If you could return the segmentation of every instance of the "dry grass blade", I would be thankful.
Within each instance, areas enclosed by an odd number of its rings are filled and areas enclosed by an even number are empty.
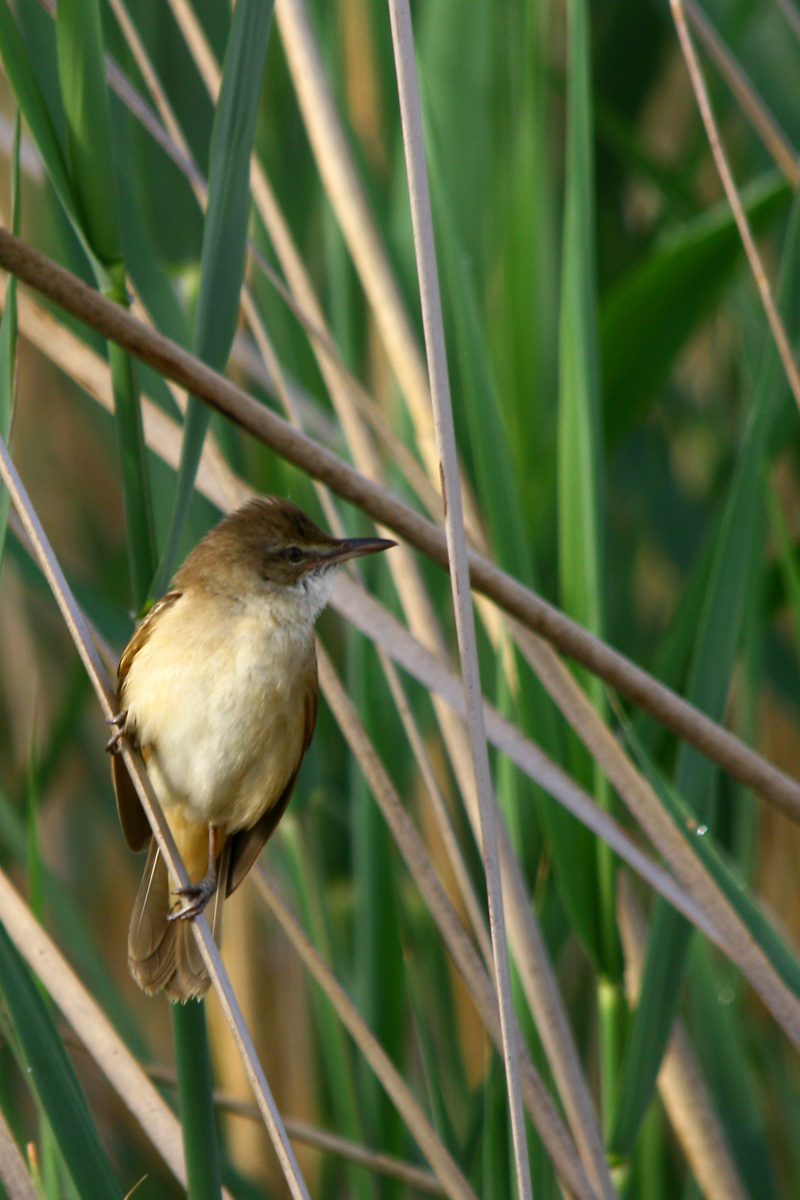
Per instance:
[[[437,780],[432,764],[394,664],[384,649],[379,647],[379,657],[398,712],[421,775],[429,802],[434,811],[438,825],[458,887],[476,939],[487,967],[491,968],[492,955],[490,934],[452,823],[445,799]]]
[[[432,1173],[394,1156],[375,1152],[359,1144],[320,1128],[284,1116],[284,1124],[292,1140],[302,1143],[363,1166],[379,1174],[400,1180],[413,1188],[437,1195],[445,1194],[443,1187]],[[261,1122],[261,1114],[254,1104],[239,1100],[216,1088],[213,1094],[215,1105],[220,1109],[253,1121]],[[151,1078],[175,1088],[177,1081],[176,1072],[168,1067],[150,1066],[147,1073]]]
[[[799,41],[800,39],[800,12],[793,0],[778,0],[778,5]]]
[[[800,165],[797,153],[788,140],[764,101],[727,47],[706,15],[693,0],[683,0],[686,13],[692,25],[709,54],[778,167],[792,188],[796,190],[800,181]]]
[[[335,210],[368,297],[396,375],[409,405],[422,458],[432,478],[438,478],[438,459],[431,416],[427,376],[411,325],[387,260],[352,159],[327,81],[326,72],[312,33],[309,15],[302,0],[276,0],[276,17],[301,110],[327,193]]]
[[[32,1181],[26,1165],[1,1110],[0,1113],[0,1179],[8,1195],[9,1200],[40,1200],[39,1195]]]
[[[443,567],[447,565],[447,546],[441,530],[381,487],[374,484],[335,455],[289,425],[242,390],[165,337],[152,330],[67,271],[8,232],[0,228],[0,265],[88,325],[221,411],[290,462],[320,480]],[[472,585],[524,625],[545,638],[698,749],[734,777],[784,809],[795,821],[800,820],[800,785],[620,653],[591,634],[479,554],[469,552]]]
[[[139,1123],[175,1177],[185,1187],[186,1179],[180,1124],[114,1030],[100,1009],[4,874],[0,873],[0,919],[18,950],[41,981],[82,1044]]]
[[[397,464],[430,514],[439,520],[442,500],[416,459],[369,394],[343,362],[332,339],[310,279],[262,165],[254,153],[251,164],[253,198],[293,291],[289,290],[252,242],[248,246],[249,254],[307,332],[329,390],[337,403],[354,407],[368,423],[393,462]],[[162,128],[144,104],[136,99],[137,93],[110,59],[108,80],[160,145],[172,143],[171,156],[190,182],[201,207],[205,207],[206,184],[193,161],[190,149],[151,61],[121,0],[111,0],[113,9],[164,124]],[[176,6],[175,13],[202,73],[212,99],[216,97],[220,83],[220,68],[194,17],[186,6]],[[242,294],[246,315],[261,346],[264,335],[260,317],[247,289]],[[269,388],[275,390],[274,376],[268,373]]]
[[[194,934],[239,1051],[261,1112],[294,1200],[309,1200],[307,1190],[237,1001],[205,917],[201,915],[191,923]],[[0,441],[0,471],[36,556],[88,673],[105,718],[111,722],[114,715],[111,690],[104,669],[89,635],[88,629],[14,466],[4,442]],[[126,766],[149,820],[172,880],[179,886],[188,885],[188,876],[147,776],[146,769],[138,753],[133,752],[123,738],[122,751]]]
[[[484,1025],[498,1050],[502,1050],[502,1038],[496,992],[440,882],[423,843],[406,812],[389,778],[324,650],[319,647],[319,671],[321,688],[391,830],[394,839],[428,906],[454,962],[469,988]],[[520,1044],[523,1089],[526,1105],[560,1176],[576,1196],[585,1194],[588,1186],[568,1137],[524,1046]],[[541,1030],[546,1041],[548,1032],[546,1027]]]
[[[650,785],[630,760],[563,663],[547,644],[520,630],[520,646],[545,687],[643,830],[667,862],[682,886],[726,941],[727,952],[762,999],[795,1047],[800,1051],[800,999],[787,985],[708,872],[703,868]]]
[[[747,1200],[747,1194],[732,1157],[722,1125],[714,1109],[710,1095],[683,1023],[677,1019],[658,1077],[658,1087],[668,1115],[697,1182],[707,1200]],[[626,989],[631,1006],[636,1007],[647,940],[646,926],[629,879],[622,873],[618,881],[618,915],[626,962]]]
[[[421,109],[410,10],[407,0],[389,0],[390,12],[404,144],[436,436],[445,505],[445,523],[456,626],[463,679],[473,772],[480,813],[481,839],[487,885],[490,924],[499,1006],[518,1191],[522,1200],[532,1200],[532,1185],[519,1072],[518,1030],[513,1005],[494,796],[483,715],[482,696],[458,464],[425,152]]]
[[[671,0],[671,8],[696,99],[706,131],[710,147],[750,265],[776,346],[795,400],[800,409],[800,374],[786,330],[774,300],[768,280],[734,181],[712,109],[703,74],[687,27],[683,0]]]
[[[669,873],[648,857],[615,820],[597,805],[592,798],[534,743],[486,701],[484,707],[487,732],[493,744],[517,766],[606,843],[653,888],[724,949],[726,944],[704,913],[686,894]],[[464,713],[463,687],[456,673],[407,631],[387,609],[346,577],[340,577],[331,602],[346,618],[381,647],[414,678],[440,697],[461,717]]]
[[[403,1079],[346,994],[304,933],[261,867],[257,866],[252,874],[259,891],[309,971],[322,989],[342,1022],[362,1052],[403,1118],[409,1130],[449,1196],[463,1200],[477,1200],[474,1192],[436,1133]]]

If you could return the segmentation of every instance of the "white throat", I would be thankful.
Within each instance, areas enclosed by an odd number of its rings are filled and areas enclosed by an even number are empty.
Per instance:
[[[330,600],[336,576],[336,566],[311,571],[303,581],[302,585],[306,593],[311,614],[311,620],[314,621]]]

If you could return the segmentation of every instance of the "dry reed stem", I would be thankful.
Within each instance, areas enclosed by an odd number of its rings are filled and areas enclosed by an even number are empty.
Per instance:
[[[325,189],[335,211],[382,336],[389,359],[408,404],[422,457],[431,479],[438,479],[439,464],[430,405],[429,385],[425,365],[353,161],[327,79],[327,73],[312,31],[309,14],[303,0],[277,0],[275,13],[300,108]]]
[[[685,891],[692,896],[727,942],[731,957],[761,997],[796,1049],[800,1050],[800,999],[785,982],[767,955],[753,937],[744,921],[693,852],[650,784],[629,759],[564,664],[546,643],[520,629],[520,645],[541,681],[593,758],[622,799],[637,822],[669,864]]]
[[[490,926],[499,1007],[518,1192],[522,1200],[532,1200],[532,1184],[518,1062],[520,1034],[514,1013],[493,783],[491,777],[484,720],[459,471],[438,274],[411,16],[408,0],[389,0],[389,6],[420,293],[436,439],[445,509],[445,527],[473,772],[480,813],[481,838],[487,887]]]
[[[351,502],[445,568],[447,564],[446,540],[441,530],[383,488],[372,483],[330,451],[296,430],[245,392],[174,343],[148,327],[51,260],[0,227],[0,266],[151,366],[221,411],[286,459]],[[800,820],[800,785],[656,679],[479,554],[469,552],[472,585],[529,628],[543,636],[714,761],[733,776],[783,808],[795,820]]]
[[[449,1194],[462,1200],[477,1200],[474,1192],[434,1130],[400,1074],[351,1001],[270,882],[262,867],[257,865],[253,872],[253,879],[259,892],[278,921],[307,968],[321,988],[343,1024],[363,1053],[406,1124],[413,1137]]]
[[[490,933],[455,832],[445,798],[439,785],[435,772],[394,663],[382,647],[376,647],[397,710],[413,753],[450,862],[469,920],[486,966],[491,970],[492,954]]]
[[[467,984],[482,1020],[495,1046],[502,1051],[502,1037],[497,996],[493,981],[487,974],[441,884],[422,840],[403,806],[380,758],[322,647],[318,649],[320,684],[330,707],[390,828],[393,837],[436,923],[453,961]],[[524,1044],[519,1042],[519,1051],[526,1105],[560,1176],[578,1196],[585,1193],[588,1183],[575,1168],[579,1161]],[[540,1030],[543,1040],[547,1039],[547,1028]]]
[[[414,1188],[434,1194],[443,1195],[444,1191],[441,1184],[432,1173],[395,1156],[372,1151],[357,1142],[339,1136],[316,1126],[284,1116],[284,1123],[288,1133],[293,1140],[363,1166],[379,1174],[398,1179]],[[218,1109],[243,1118],[261,1123],[261,1114],[254,1104],[238,1099],[216,1087],[213,1091],[214,1104]],[[150,1064],[146,1069],[149,1078],[175,1088],[177,1084],[177,1074],[173,1068]]]
[[[201,915],[192,921],[193,932],[241,1056],[257,1102],[294,1200],[310,1200],[307,1190],[237,1001],[205,917]],[[0,471],[21,521],[88,674],[106,720],[113,723],[114,714],[113,693],[105,671],[92,641],[83,615],[76,603],[7,450],[5,443],[0,438]],[[188,885],[188,876],[149,780],[140,755],[123,739],[121,746],[124,761],[143,806],[173,882],[182,887]]]
[[[34,1185],[25,1163],[3,1114],[0,1109],[0,1180],[8,1194],[9,1200],[40,1200],[39,1194]]]
[[[686,14],[712,60],[727,83],[767,150],[793,190],[797,189],[800,179],[800,166],[797,153],[780,127],[761,96],[736,59],[731,53],[706,15],[693,0],[683,0]]]
[[[694,1176],[706,1200],[749,1200],[741,1180],[722,1126],[685,1027],[680,1019],[676,1019],[658,1076],[658,1088],[667,1113]],[[618,878],[617,904],[620,933],[624,947],[626,991],[631,1008],[635,1008],[638,1000],[647,941],[647,928],[629,879],[623,872]]]
[[[800,40],[800,12],[793,0],[778,0],[778,6],[781,10],[784,16],[798,40]]]
[[[0,871],[0,919],[19,952],[39,979],[83,1046],[140,1125],[167,1166],[182,1186],[187,1186],[181,1128],[178,1119],[153,1086],[142,1068],[127,1048],[95,1001],[4,874]]]
[[[687,27],[683,0],[670,0],[672,11],[682,50],[714,160],[737,226],[790,388],[797,404],[800,409],[800,372],[782,319],[775,303],[767,277],[736,187],[713,113],[703,74]]]

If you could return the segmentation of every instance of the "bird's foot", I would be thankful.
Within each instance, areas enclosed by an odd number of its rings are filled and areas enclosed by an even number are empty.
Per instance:
[[[193,919],[203,911],[217,890],[217,879],[216,874],[212,877],[207,875],[200,882],[176,889],[173,894],[188,901],[183,907],[175,909],[168,914],[167,919],[171,921],[176,919],[185,920]]]
[[[108,753],[115,754],[119,753],[121,741],[125,734],[125,724],[127,716],[127,711],[123,711],[113,716],[106,719],[106,723],[116,728],[105,748]]]

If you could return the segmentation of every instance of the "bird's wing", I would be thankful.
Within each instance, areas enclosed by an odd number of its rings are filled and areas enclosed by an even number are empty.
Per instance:
[[[112,758],[112,775],[120,821],[128,846],[135,851],[143,850],[149,843],[151,828],[123,759],[119,753],[113,753]],[[160,615],[180,598],[182,592],[174,591],[167,594],[156,603],[136,630],[123,653],[119,663],[117,681],[117,705],[121,706],[124,683],[132,663],[137,653],[149,638]],[[146,759],[146,748],[142,748]],[[129,731],[133,738],[135,731]]]
[[[125,680],[131,665],[136,655],[149,638],[161,614],[175,603],[184,594],[179,589],[166,594],[156,602],[136,629],[123,653],[119,663],[117,675],[118,693],[120,699]]]
[[[313,685],[306,690],[304,740],[298,761],[290,779],[277,801],[251,828],[239,831],[230,838],[230,852],[226,896],[230,895],[239,885],[254,864],[279,822],[289,802],[301,764],[312,738],[316,721],[317,699],[316,672],[314,672]]]

